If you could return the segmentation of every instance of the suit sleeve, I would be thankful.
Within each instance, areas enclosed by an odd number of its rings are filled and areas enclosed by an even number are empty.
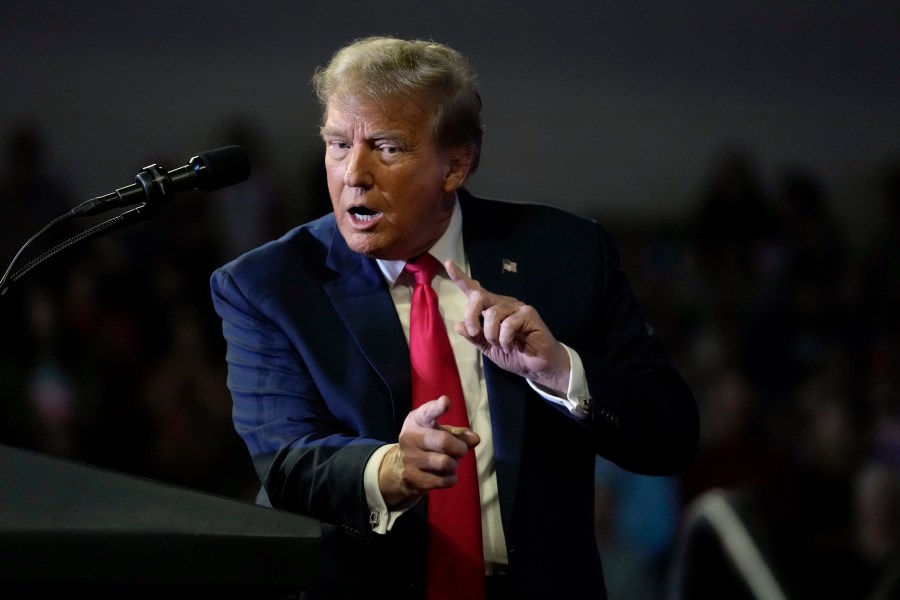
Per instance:
[[[681,470],[695,450],[699,436],[699,416],[694,396],[686,381],[670,361],[621,268],[619,254],[610,237],[598,226],[601,261],[596,311],[589,327],[573,346],[581,357],[592,398],[592,408],[589,422],[595,433],[598,453],[630,471],[650,475],[672,475]]]
[[[265,292],[255,287],[252,301],[230,271],[224,268],[214,272],[210,281],[214,308],[222,320],[228,368],[228,384],[233,400],[233,419],[236,431],[247,445],[256,470],[274,507],[298,512],[341,527],[352,534],[362,536],[369,530],[367,505],[363,485],[363,471],[368,458],[383,442],[359,436],[329,411],[308,367],[271,310]]]

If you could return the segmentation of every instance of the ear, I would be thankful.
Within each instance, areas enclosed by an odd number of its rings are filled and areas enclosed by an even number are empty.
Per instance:
[[[461,145],[450,149],[445,152],[446,164],[446,170],[443,182],[443,190],[447,193],[454,192],[463,186],[471,169],[472,163],[474,159],[474,148],[470,145]]]

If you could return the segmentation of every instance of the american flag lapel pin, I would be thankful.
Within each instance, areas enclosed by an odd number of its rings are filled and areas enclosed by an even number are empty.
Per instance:
[[[502,264],[501,271],[504,273],[517,273],[517,263],[508,259],[503,259]]]

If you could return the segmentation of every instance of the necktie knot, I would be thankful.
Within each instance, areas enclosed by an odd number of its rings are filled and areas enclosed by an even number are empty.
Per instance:
[[[419,285],[425,284],[430,285],[431,281],[441,268],[441,264],[435,257],[428,253],[424,253],[418,257],[406,263],[404,269],[415,277],[416,284]]]

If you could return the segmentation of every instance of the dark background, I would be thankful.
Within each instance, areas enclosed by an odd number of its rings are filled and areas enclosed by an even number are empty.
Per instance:
[[[632,477],[598,461],[598,541],[604,550],[612,599],[650,598],[660,594],[687,506],[713,488],[749,495],[757,534],[779,550],[766,554],[792,597],[867,598],[890,573],[898,534],[900,453],[898,288],[900,189],[900,9],[895,3],[766,1],[751,3],[456,2],[438,6],[417,2],[38,2],[0,3],[0,134],[5,142],[0,174],[0,246],[3,269],[30,236],[73,205],[129,184],[145,164],[177,168],[198,152],[233,143],[246,146],[254,169],[250,180],[217,193],[180,195],[160,217],[69,250],[18,284],[0,302],[0,441],[246,500],[257,486],[245,452],[231,428],[220,331],[207,294],[210,270],[241,251],[327,209],[317,129],[319,110],[308,82],[314,69],[353,38],[375,34],[436,39],[467,53],[481,77],[486,129],[482,165],[468,187],[480,195],[553,203],[601,220],[619,242],[632,282],[671,354],[694,386],[703,411],[704,433],[698,458],[677,478]],[[43,236],[28,253],[31,257],[93,221]]]
[[[683,221],[690,214],[713,155],[722,144],[737,141],[754,150],[766,174],[786,163],[803,163],[826,178],[842,214],[856,229],[871,225],[862,215],[873,203],[868,180],[882,161],[898,152],[900,68],[897,4],[864,2],[782,2],[602,3],[581,1],[504,3],[464,1],[444,4],[413,2],[167,2],[149,4],[91,0],[60,3],[40,1],[3,3],[0,14],[0,123],[6,131],[23,116],[36,116],[47,135],[53,167],[78,197],[93,197],[130,182],[137,167],[171,158],[173,165],[219,143],[221,124],[240,112],[253,118],[272,147],[271,160],[287,173],[306,160],[316,144],[317,108],[308,82],[314,67],[323,63],[336,48],[355,37],[379,33],[437,39],[466,51],[482,76],[487,131],[483,172],[471,183],[474,190],[491,195],[550,201],[587,212],[629,219]]]

